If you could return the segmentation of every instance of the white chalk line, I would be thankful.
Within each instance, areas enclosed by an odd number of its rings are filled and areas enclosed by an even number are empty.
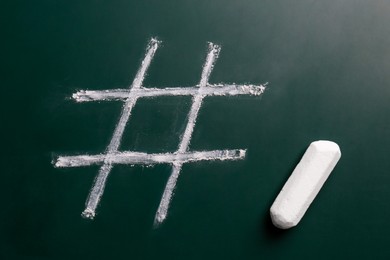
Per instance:
[[[59,168],[68,167],[78,167],[102,164],[103,163],[107,163],[113,165],[118,164],[141,165],[150,165],[168,163],[168,164],[177,163],[190,163],[192,162],[217,160],[221,161],[228,160],[236,160],[243,159],[245,156],[246,150],[242,149],[233,149],[229,150],[198,151],[196,151],[181,153],[153,153],[131,152],[119,152],[108,154],[89,155],[67,156],[62,156],[58,157],[55,163],[55,167]]]
[[[178,153],[182,153],[187,152],[189,146],[196,121],[202,102],[204,95],[202,95],[202,89],[207,86],[210,75],[218,56],[221,49],[220,46],[210,43],[209,44],[209,52],[208,52],[201,76],[199,87],[197,94],[193,97],[193,101],[192,106],[188,115],[188,120],[185,131],[181,138],[178,149]],[[173,194],[183,163],[179,162],[174,162],[172,172],[169,178],[164,191],[158,208],[156,213],[154,222],[155,226],[163,222],[166,218],[169,207]]]
[[[138,97],[132,95],[132,91],[135,90],[140,89],[145,76],[147,70],[158,47],[160,42],[153,38],[149,42],[145,56],[142,62],[141,66],[136,75],[130,87],[129,93],[125,103],[124,102],[123,108],[118,124],[117,124],[112,138],[107,148],[106,158],[110,158],[110,154],[117,152],[128,120],[130,117],[132,109],[137,101]],[[106,181],[112,168],[112,164],[108,160],[104,160],[104,162],[99,171],[92,188],[90,192],[86,203],[86,207],[81,216],[92,219],[94,218],[96,209],[99,203],[105,188]]]
[[[265,85],[242,85],[230,84],[226,85],[214,84],[209,84],[201,89],[198,87],[178,87],[156,88],[142,88],[132,91],[132,95],[139,98],[144,97],[173,96],[194,96],[199,93],[205,96],[221,96],[252,95],[261,95],[265,89]],[[112,90],[81,90],[73,94],[72,97],[76,102],[102,101],[121,100],[126,100],[131,90],[123,89],[114,89]]]

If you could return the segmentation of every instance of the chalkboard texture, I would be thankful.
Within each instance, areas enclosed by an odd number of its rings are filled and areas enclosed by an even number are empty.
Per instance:
[[[1,168],[0,259],[389,259],[390,193],[390,2],[354,0],[336,1],[227,0],[205,1],[175,0],[61,1],[5,1],[2,5],[1,131],[2,135]],[[222,47],[209,83],[269,84],[263,96],[206,97],[201,108],[189,150],[248,149],[245,160],[190,163],[183,166],[167,220],[156,229],[153,225],[154,216],[172,167],[166,163],[150,167],[121,165],[114,166],[96,217],[92,222],[81,217],[85,202],[99,166],[56,169],[51,162],[59,155],[96,154],[105,152],[120,114],[122,101],[75,103],[71,94],[82,89],[102,90],[129,87],[145,54],[145,48],[151,37],[157,37],[162,43],[153,60],[144,82],[145,87],[180,87],[198,85],[209,41]],[[272,226],[269,215],[270,206],[309,144],[316,140],[332,140],[340,145],[342,158],[298,226],[283,232]],[[175,151],[185,127],[187,115],[192,103],[190,97],[157,97],[138,100],[125,130],[120,150],[160,153]]]

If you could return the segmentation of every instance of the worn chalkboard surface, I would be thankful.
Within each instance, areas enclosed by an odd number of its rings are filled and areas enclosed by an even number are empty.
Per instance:
[[[1,167],[0,259],[68,259],[78,257],[86,259],[322,259],[388,259],[390,255],[389,243],[390,153],[390,1],[336,1],[235,1],[231,0],[205,1],[90,1],[7,1],[2,4],[1,130],[2,134]],[[113,168],[96,217],[92,222],[80,216],[93,181],[98,171],[98,166],[56,169],[51,162],[59,155],[96,154],[104,152],[110,140],[123,105],[119,101],[78,103],[71,99],[72,93],[81,89],[104,89],[127,88],[132,81],[144,56],[146,44],[151,37],[158,37],[162,44],[155,56],[144,82],[144,87],[189,86],[198,84],[209,41],[223,47],[210,78],[210,83],[260,84],[270,82],[263,96],[206,97],[201,108],[190,146],[191,150],[247,148],[245,160],[184,164],[167,219],[158,229],[153,227],[153,219],[172,168],[167,163],[150,167],[122,165]],[[269,216],[270,206],[310,142],[321,139],[333,140],[341,146],[342,158],[316,199],[298,226],[288,231],[280,231],[272,226]],[[138,101],[125,130],[120,150],[160,153],[175,151],[186,124],[186,118],[192,103],[190,97],[157,97]]]

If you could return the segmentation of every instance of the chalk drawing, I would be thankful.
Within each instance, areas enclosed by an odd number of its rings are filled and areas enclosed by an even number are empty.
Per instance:
[[[97,91],[93,90],[82,90],[73,94],[72,98],[77,102],[120,100],[124,102],[121,115],[105,153],[96,155],[60,156],[53,162],[55,167],[76,167],[94,165],[101,165],[99,172],[90,191],[82,216],[89,219],[93,219],[105,188],[106,182],[114,164],[139,165],[170,164],[172,167],[172,172],[168,180],[155,216],[154,224],[158,225],[166,219],[169,207],[177,181],[184,163],[189,163],[201,161],[226,160],[239,160],[245,158],[246,149],[199,151],[189,151],[189,147],[196,120],[204,98],[208,96],[225,96],[248,95],[258,96],[265,92],[265,85],[211,84],[207,83],[215,63],[220,53],[221,47],[213,43],[209,43],[207,56],[203,68],[199,84],[195,86],[183,87],[151,88],[144,88],[142,84],[150,64],[161,42],[152,37],[147,47],[145,56],[133,82],[128,89],[118,89]],[[128,151],[117,151],[132,110],[139,98],[156,96],[192,96],[192,105],[188,114],[186,127],[179,144],[177,151],[170,153],[148,153]]]

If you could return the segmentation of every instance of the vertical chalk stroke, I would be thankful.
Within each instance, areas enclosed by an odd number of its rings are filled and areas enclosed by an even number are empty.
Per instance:
[[[100,165],[99,172],[91,189],[86,203],[86,207],[82,214],[86,218],[93,219],[96,214],[96,210],[103,194],[107,179],[113,166],[117,164],[136,165],[151,165],[165,163],[172,164],[172,172],[167,182],[155,216],[154,225],[157,226],[165,220],[168,214],[169,206],[173,196],[177,181],[184,163],[192,163],[200,161],[231,160],[240,160],[245,158],[246,150],[242,149],[202,151],[188,151],[192,135],[203,99],[208,96],[225,96],[248,95],[259,96],[264,93],[266,84],[259,85],[221,84],[208,84],[209,78],[215,63],[220,53],[221,47],[212,43],[209,43],[207,56],[203,68],[199,84],[195,86],[183,87],[151,88],[144,88],[142,84],[150,64],[161,42],[152,37],[147,47],[145,56],[137,73],[129,89],[97,90],[81,90],[73,94],[72,98],[77,102],[102,101],[120,100],[124,102],[120,118],[105,153],[95,155],[59,156],[53,163],[55,167],[77,167],[93,165]],[[126,125],[131,115],[131,111],[139,98],[156,97],[159,96],[192,96],[192,105],[188,114],[186,127],[176,151],[172,153],[148,153],[128,151],[118,151]]]
[[[177,153],[182,153],[187,152],[195,125],[196,121],[204,96],[201,94],[202,88],[206,87],[209,78],[212,70],[220,52],[221,48],[217,45],[209,43],[209,50],[203,69],[199,86],[199,90],[197,94],[193,97],[193,101],[192,106],[188,115],[188,121],[183,135],[181,139]],[[169,178],[167,183],[161,200],[156,214],[154,224],[157,225],[161,223],[165,220],[173,194],[182,166],[182,163],[178,162],[174,162],[172,168],[172,172]]]
[[[133,108],[137,100],[137,96],[132,96],[132,90],[136,90],[140,88],[142,84],[147,70],[158,47],[160,42],[153,38],[152,38],[149,43],[146,54],[139,70],[136,75],[134,80],[130,87],[130,91],[126,100],[123,106],[122,112],[118,123],[115,128],[113,136],[107,148],[107,158],[113,153],[117,152],[122,138],[125,127],[131,115],[132,108]],[[100,169],[93,186],[90,192],[86,203],[86,207],[82,214],[84,217],[92,219],[94,218],[96,209],[103,194],[106,182],[110,172],[112,168],[112,164],[106,159]]]

